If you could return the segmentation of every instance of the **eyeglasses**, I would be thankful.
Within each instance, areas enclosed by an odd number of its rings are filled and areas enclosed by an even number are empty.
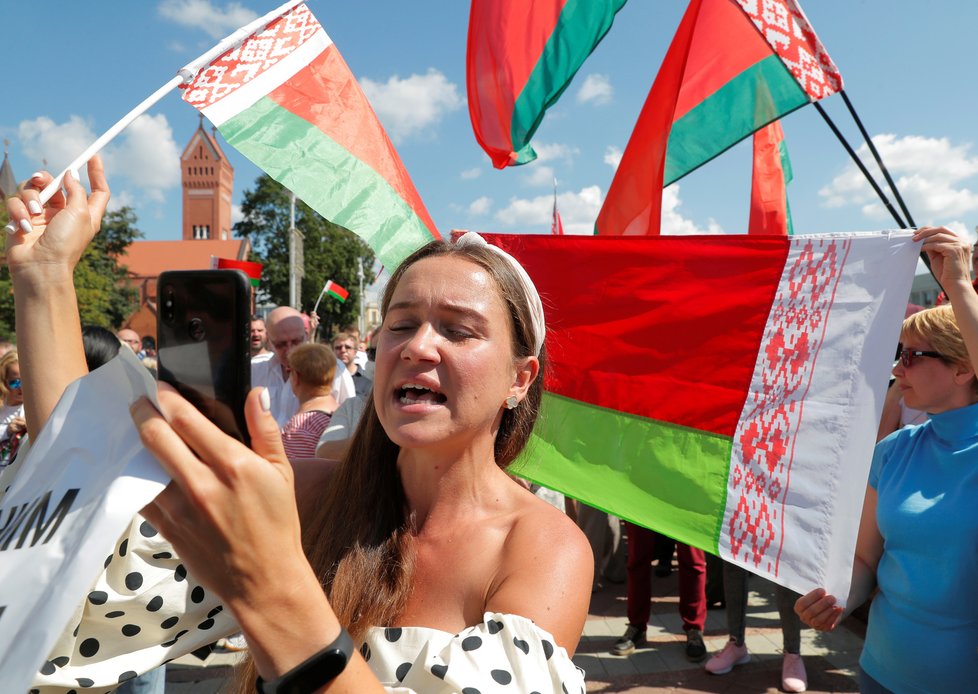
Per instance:
[[[334,351],[345,351],[343,350],[355,351],[356,347],[352,345],[342,344],[338,344],[334,346]]]
[[[917,357],[924,357],[935,358],[945,360],[945,356],[935,351],[912,350],[905,348],[899,348],[896,357],[905,368],[909,368],[913,365],[914,361]]]
[[[19,377],[6,382],[7,387],[12,390],[21,389],[22,385],[22,381]]]

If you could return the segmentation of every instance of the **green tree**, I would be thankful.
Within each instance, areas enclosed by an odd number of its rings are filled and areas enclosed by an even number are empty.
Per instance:
[[[14,302],[11,279],[7,266],[5,262],[0,269],[0,340],[10,340],[14,339],[15,326],[14,321]],[[0,226],[6,226],[9,220],[5,205],[0,204]]]
[[[358,269],[359,259],[363,259],[364,287],[373,282],[374,255],[370,248],[350,231],[327,220],[298,199],[296,205],[296,226],[303,234],[304,275],[301,288],[301,310],[311,310],[326,280],[332,280],[348,290],[349,296],[345,304],[325,296],[318,309],[321,325],[320,334],[328,336],[344,325],[356,322],[359,312],[359,288]],[[242,204],[243,220],[235,224],[234,231],[251,242],[253,260],[263,263],[261,296],[276,305],[287,305],[289,298],[288,272],[289,257],[290,194],[283,186],[266,175],[257,178],[254,189],[245,192]]]
[[[74,274],[74,279],[82,324],[98,325],[112,329],[118,328],[131,313],[138,308],[138,292],[129,285],[126,268],[118,264],[118,259],[130,244],[144,235],[136,228],[137,220],[135,212],[128,206],[104,214],[100,230],[82,256]]]
[[[129,286],[126,270],[117,263],[117,259],[133,241],[144,236],[136,227],[137,218],[132,208],[125,207],[105,213],[101,229],[84,253],[75,271],[74,280],[82,323],[116,329],[137,307],[138,292]],[[12,339],[15,328],[14,300],[9,270],[5,264],[0,269],[0,339]],[[6,222],[5,210],[1,217]]]

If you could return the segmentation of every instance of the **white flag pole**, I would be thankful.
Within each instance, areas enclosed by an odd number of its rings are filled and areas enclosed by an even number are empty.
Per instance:
[[[315,314],[322,299],[332,282],[331,280],[327,280],[323,287],[317,300],[315,303],[312,313]]]
[[[135,120],[180,84],[190,83],[200,69],[228,50],[243,42],[248,37],[274,20],[306,0],[290,0],[284,4],[232,33],[212,48],[180,69],[176,75],[133,109],[102,135],[80,155],[75,158],[40,194],[40,204],[45,204],[61,186],[65,175],[70,171],[77,173],[78,169],[110,142]]]

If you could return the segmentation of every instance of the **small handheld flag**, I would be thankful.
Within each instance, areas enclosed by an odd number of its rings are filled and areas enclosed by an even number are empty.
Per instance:
[[[345,303],[350,293],[346,289],[330,280],[325,283],[324,292],[340,301],[340,302]]]
[[[259,286],[263,267],[261,263],[222,258],[211,256],[211,265],[212,269],[238,269],[243,271],[249,278],[251,285],[256,288]]]
[[[331,280],[327,280],[322,289],[313,309],[314,314],[318,311],[318,307],[323,297],[328,294],[342,303],[345,303],[350,293],[344,288]]]

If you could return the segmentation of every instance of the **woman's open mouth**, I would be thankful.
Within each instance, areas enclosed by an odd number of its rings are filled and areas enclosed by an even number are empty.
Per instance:
[[[397,400],[402,404],[408,405],[417,404],[444,404],[447,400],[445,395],[427,386],[413,383],[408,383],[395,390]]]

